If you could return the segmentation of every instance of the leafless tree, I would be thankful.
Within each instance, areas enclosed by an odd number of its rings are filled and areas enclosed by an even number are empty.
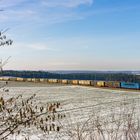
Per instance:
[[[3,140],[7,139],[10,135],[14,135],[15,134],[20,135],[20,134],[25,128],[29,129],[31,128],[35,128],[40,131],[47,134],[52,131],[59,132],[61,127],[56,124],[56,120],[58,120],[62,118],[62,117],[59,118],[57,114],[57,110],[60,106],[60,103],[58,102],[50,103],[45,106],[44,106],[40,104],[36,104],[35,99],[36,94],[33,95],[27,99],[23,98],[23,96],[22,95],[15,97],[15,96],[7,98],[9,97],[7,95],[6,100],[3,95],[4,90],[3,89],[1,93],[0,91],[0,139]],[[0,33],[0,46],[7,46],[12,45],[13,41],[11,39],[7,39],[7,37],[5,34],[5,33],[8,29],[4,30],[1,30]],[[7,64],[10,57],[7,58],[7,59],[3,61],[1,58],[0,65],[0,71],[2,74],[3,68],[3,67]],[[1,86],[0,88],[5,88],[5,84],[4,86]],[[5,90],[7,91],[9,92],[9,90]],[[27,139],[26,135],[25,138],[26,139]]]
[[[8,60],[12,57],[10,56],[5,60],[3,61],[1,58],[0,62],[0,68],[1,74],[3,72],[3,68],[8,62]]]
[[[7,38],[7,35],[6,37],[5,32],[6,32],[10,29],[8,28],[4,30],[1,30],[0,33],[0,46],[3,47],[7,45],[9,46],[12,45],[13,41],[13,40]]]

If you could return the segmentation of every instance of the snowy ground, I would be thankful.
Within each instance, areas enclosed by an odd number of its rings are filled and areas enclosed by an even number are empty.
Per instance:
[[[60,109],[60,112],[66,115],[66,118],[61,121],[61,125],[65,127],[71,124],[72,125],[86,121],[88,119],[94,114],[104,117],[108,117],[112,112],[119,112],[124,106],[127,111],[131,110],[131,107],[135,104],[137,114],[135,115],[139,115],[139,104],[140,92],[126,91],[113,90],[105,89],[101,89],[90,87],[75,86],[67,85],[53,85],[33,83],[23,83],[13,82],[8,85],[9,92],[4,95],[6,99],[7,98],[19,95],[21,94],[26,98],[36,93],[36,102],[44,105],[48,103],[49,102],[57,102],[57,101],[61,103],[62,109]],[[23,131],[23,135],[25,132],[30,134],[30,139],[32,140],[59,139],[59,138],[54,136],[54,133],[53,133],[49,135],[45,136],[39,132],[33,129],[32,132],[28,132],[24,130]],[[8,138],[10,139],[14,139],[14,135]],[[21,135],[18,139],[19,140],[24,138]],[[62,138],[65,140],[66,138],[67,137]]]

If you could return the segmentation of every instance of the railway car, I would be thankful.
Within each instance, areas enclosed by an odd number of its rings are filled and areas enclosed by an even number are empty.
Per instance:
[[[4,82],[5,81],[9,81],[10,79],[10,77],[3,77]]]
[[[77,80],[73,80],[72,79],[71,84],[75,85],[79,85],[79,81]]]
[[[84,80],[79,80],[79,85],[84,85]]]
[[[58,79],[48,79],[48,83],[58,83]]]
[[[105,81],[105,87],[114,88],[120,88],[120,82],[114,81]]]
[[[90,86],[91,85],[91,81],[89,80],[79,80],[79,85]]]
[[[58,79],[54,79],[53,78],[52,83],[58,83]]]
[[[121,88],[132,89],[140,89],[140,84],[139,83],[135,83],[125,82],[120,82],[121,84]]]
[[[16,78],[16,81],[22,82],[25,81],[27,80],[24,78],[17,77],[19,78]]]
[[[120,82],[116,81],[113,82],[113,87],[116,88],[120,88],[121,86]]]
[[[105,81],[105,87],[113,87],[113,81]]]
[[[47,79],[45,78],[40,78],[39,81],[42,82],[47,82]]]
[[[11,77],[10,76],[9,81],[16,81],[17,78],[15,77]]]
[[[30,81],[35,82],[39,82],[41,80],[38,78],[32,78],[32,80]]]
[[[64,79],[66,80],[61,80],[61,83],[64,84],[68,84],[68,80]]]
[[[27,78],[26,80],[27,82],[31,82],[32,80],[32,78]]]
[[[58,79],[58,83],[62,84],[60,83],[62,83],[62,79]]]
[[[0,77],[0,81],[3,81],[3,77]]]
[[[97,81],[96,86],[99,87],[105,87],[105,81]]]
[[[97,81],[92,80],[90,83],[91,86],[96,86],[97,85]]]
[[[68,82],[68,84],[72,84],[72,80],[67,80]]]

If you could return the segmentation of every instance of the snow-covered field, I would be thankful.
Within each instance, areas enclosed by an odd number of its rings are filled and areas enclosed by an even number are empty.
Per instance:
[[[36,103],[46,105],[47,103],[54,102],[60,102],[61,104],[61,108],[59,112],[64,114],[67,116],[59,122],[63,127],[65,130],[69,128],[72,129],[72,126],[86,122],[89,118],[92,118],[92,116],[98,116],[102,118],[109,118],[110,114],[114,113],[118,114],[123,110],[128,113],[130,110],[130,113],[132,109],[135,105],[135,115],[139,117],[140,97],[140,92],[114,90],[106,89],[101,89],[90,87],[75,86],[69,85],[54,85],[31,83],[23,83],[13,82],[8,85],[9,92],[5,94],[3,93],[4,98],[7,98],[15,96],[22,94],[24,98],[26,98],[34,94],[34,92],[37,96],[36,97]],[[62,139],[66,140],[68,138],[67,137],[61,134],[64,130],[60,131],[60,133],[56,135],[54,132],[45,135],[34,129],[31,129],[30,132],[29,132],[25,130],[27,129],[23,130],[23,135],[30,135],[30,140],[34,140],[57,139]],[[23,139],[22,135],[17,137],[18,140]],[[9,139],[14,139],[15,136],[10,136]]]

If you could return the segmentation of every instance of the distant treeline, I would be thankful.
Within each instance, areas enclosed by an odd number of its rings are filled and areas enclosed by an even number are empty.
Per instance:
[[[134,82],[139,82],[140,84],[140,76],[131,74],[121,73],[93,73],[95,72],[91,73],[76,73],[62,74],[54,73],[43,71],[13,71],[10,70],[6,71],[2,71],[4,72],[0,75],[5,76],[19,77],[26,78],[45,78],[62,79],[68,79],[72,80],[70,79],[85,80],[96,80],[113,81],[117,81]]]

